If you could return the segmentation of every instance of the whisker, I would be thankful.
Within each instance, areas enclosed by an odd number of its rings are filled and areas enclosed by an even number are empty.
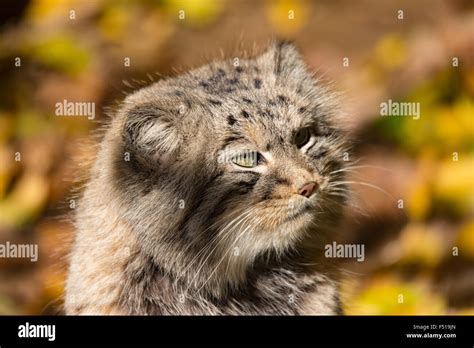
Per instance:
[[[218,237],[218,233],[216,233],[211,239],[206,246],[201,249],[189,263],[188,266],[180,273],[184,274],[193,266],[194,262],[195,261],[207,250],[212,246],[217,239]],[[238,219],[243,216],[248,208],[246,207],[236,212],[237,217],[232,220],[225,225],[227,225],[231,224]],[[223,222],[224,218],[220,219],[222,220],[217,221],[213,224],[202,231],[202,233],[203,233],[209,230],[214,227],[218,226],[219,223]],[[189,250],[191,246],[187,248]]]
[[[354,181],[337,181],[328,186],[329,187],[335,187],[346,184],[357,184],[363,186],[369,187],[379,191],[385,194],[390,198],[394,200],[396,200],[396,198],[394,197],[389,193],[385,190],[377,186],[366,182]]]
[[[369,165],[360,165],[356,166],[349,166],[338,170],[332,171],[328,174],[334,174],[340,172],[353,172],[353,169],[366,168],[370,168],[382,170],[389,172],[393,172],[393,170],[383,167],[379,166]]]
[[[246,209],[241,215],[230,222],[221,230],[216,234],[216,238],[218,238],[223,235],[225,236],[221,240],[221,243],[227,236],[231,235],[232,228],[234,228],[238,226],[244,221],[256,210],[256,206],[254,206],[249,209]],[[206,262],[211,256],[216,249],[220,243],[214,243],[213,247],[205,258],[200,264],[197,270],[195,275],[191,281],[185,292],[186,294],[190,288],[195,282],[200,272],[204,266]],[[232,226],[232,222],[236,222],[236,224]],[[225,234],[226,230],[229,233]]]
[[[249,225],[245,230],[241,232],[238,236],[233,242],[229,248],[224,254],[217,264],[216,265],[205,282],[202,285],[196,292],[196,294],[200,292],[203,287],[207,284],[212,277],[213,275],[218,269],[220,265],[223,261],[227,255],[232,249],[233,247],[238,241],[252,225]]]

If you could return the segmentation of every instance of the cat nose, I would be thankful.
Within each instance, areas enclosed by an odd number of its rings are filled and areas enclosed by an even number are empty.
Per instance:
[[[319,186],[316,182],[313,181],[305,183],[298,191],[298,194],[307,197],[308,199]]]

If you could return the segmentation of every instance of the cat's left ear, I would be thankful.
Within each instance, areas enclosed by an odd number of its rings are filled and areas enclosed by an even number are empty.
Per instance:
[[[158,101],[145,103],[134,106],[126,110],[124,122],[122,129],[122,139],[126,150],[132,152],[135,158],[141,161],[145,165],[154,165],[164,158],[172,154],[178,147],[180,143],[180,134],[175,123],[177,111],[171,100],[167,103],[164,98]]]
[[[271,44],[269,49],[259,58],[260,62],[270,68],[275,76],[277,82],[279,81],[286,84],[294,82],[300,83],[304,81],[309,83],[312,76],[308,70],[301,56],[295,46],[295,45],[287,41],[276,41]]]

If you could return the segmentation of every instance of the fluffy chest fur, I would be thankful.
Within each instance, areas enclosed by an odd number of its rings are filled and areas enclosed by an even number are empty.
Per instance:
[[[152,260],[141,259],[137,255],[125,270],[127,280],[122,290],[121,297],[121,305],[128,314],[141,315],[147,314],[158,315],[270,315],[327,314],[342,314],[336,283],[329,277],[318,272],[312,272],[300,267],[284,266],[275,264],[269,267],[268,261],[259,260],[252,270],[248,272],[245,282],[238,288],[228,291],[223,296],[215,296],[199,289],[190,288],[188,283],[172,279],[154,264]]]

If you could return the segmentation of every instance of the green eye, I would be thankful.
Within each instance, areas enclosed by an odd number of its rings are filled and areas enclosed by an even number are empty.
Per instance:
[[[260,154],[257,152],[253,152],[249,151],[251,152],[246,152],[240,153],[235,156],[231,159],[233,163],[241,167],[247,168],[251,168],[257,166],[259,163]]]
[[[310,137],[310,133],[308,128],[302,128],[295,134],[294,141],[295,145],[299,148],[303,147],[309,141]]]

